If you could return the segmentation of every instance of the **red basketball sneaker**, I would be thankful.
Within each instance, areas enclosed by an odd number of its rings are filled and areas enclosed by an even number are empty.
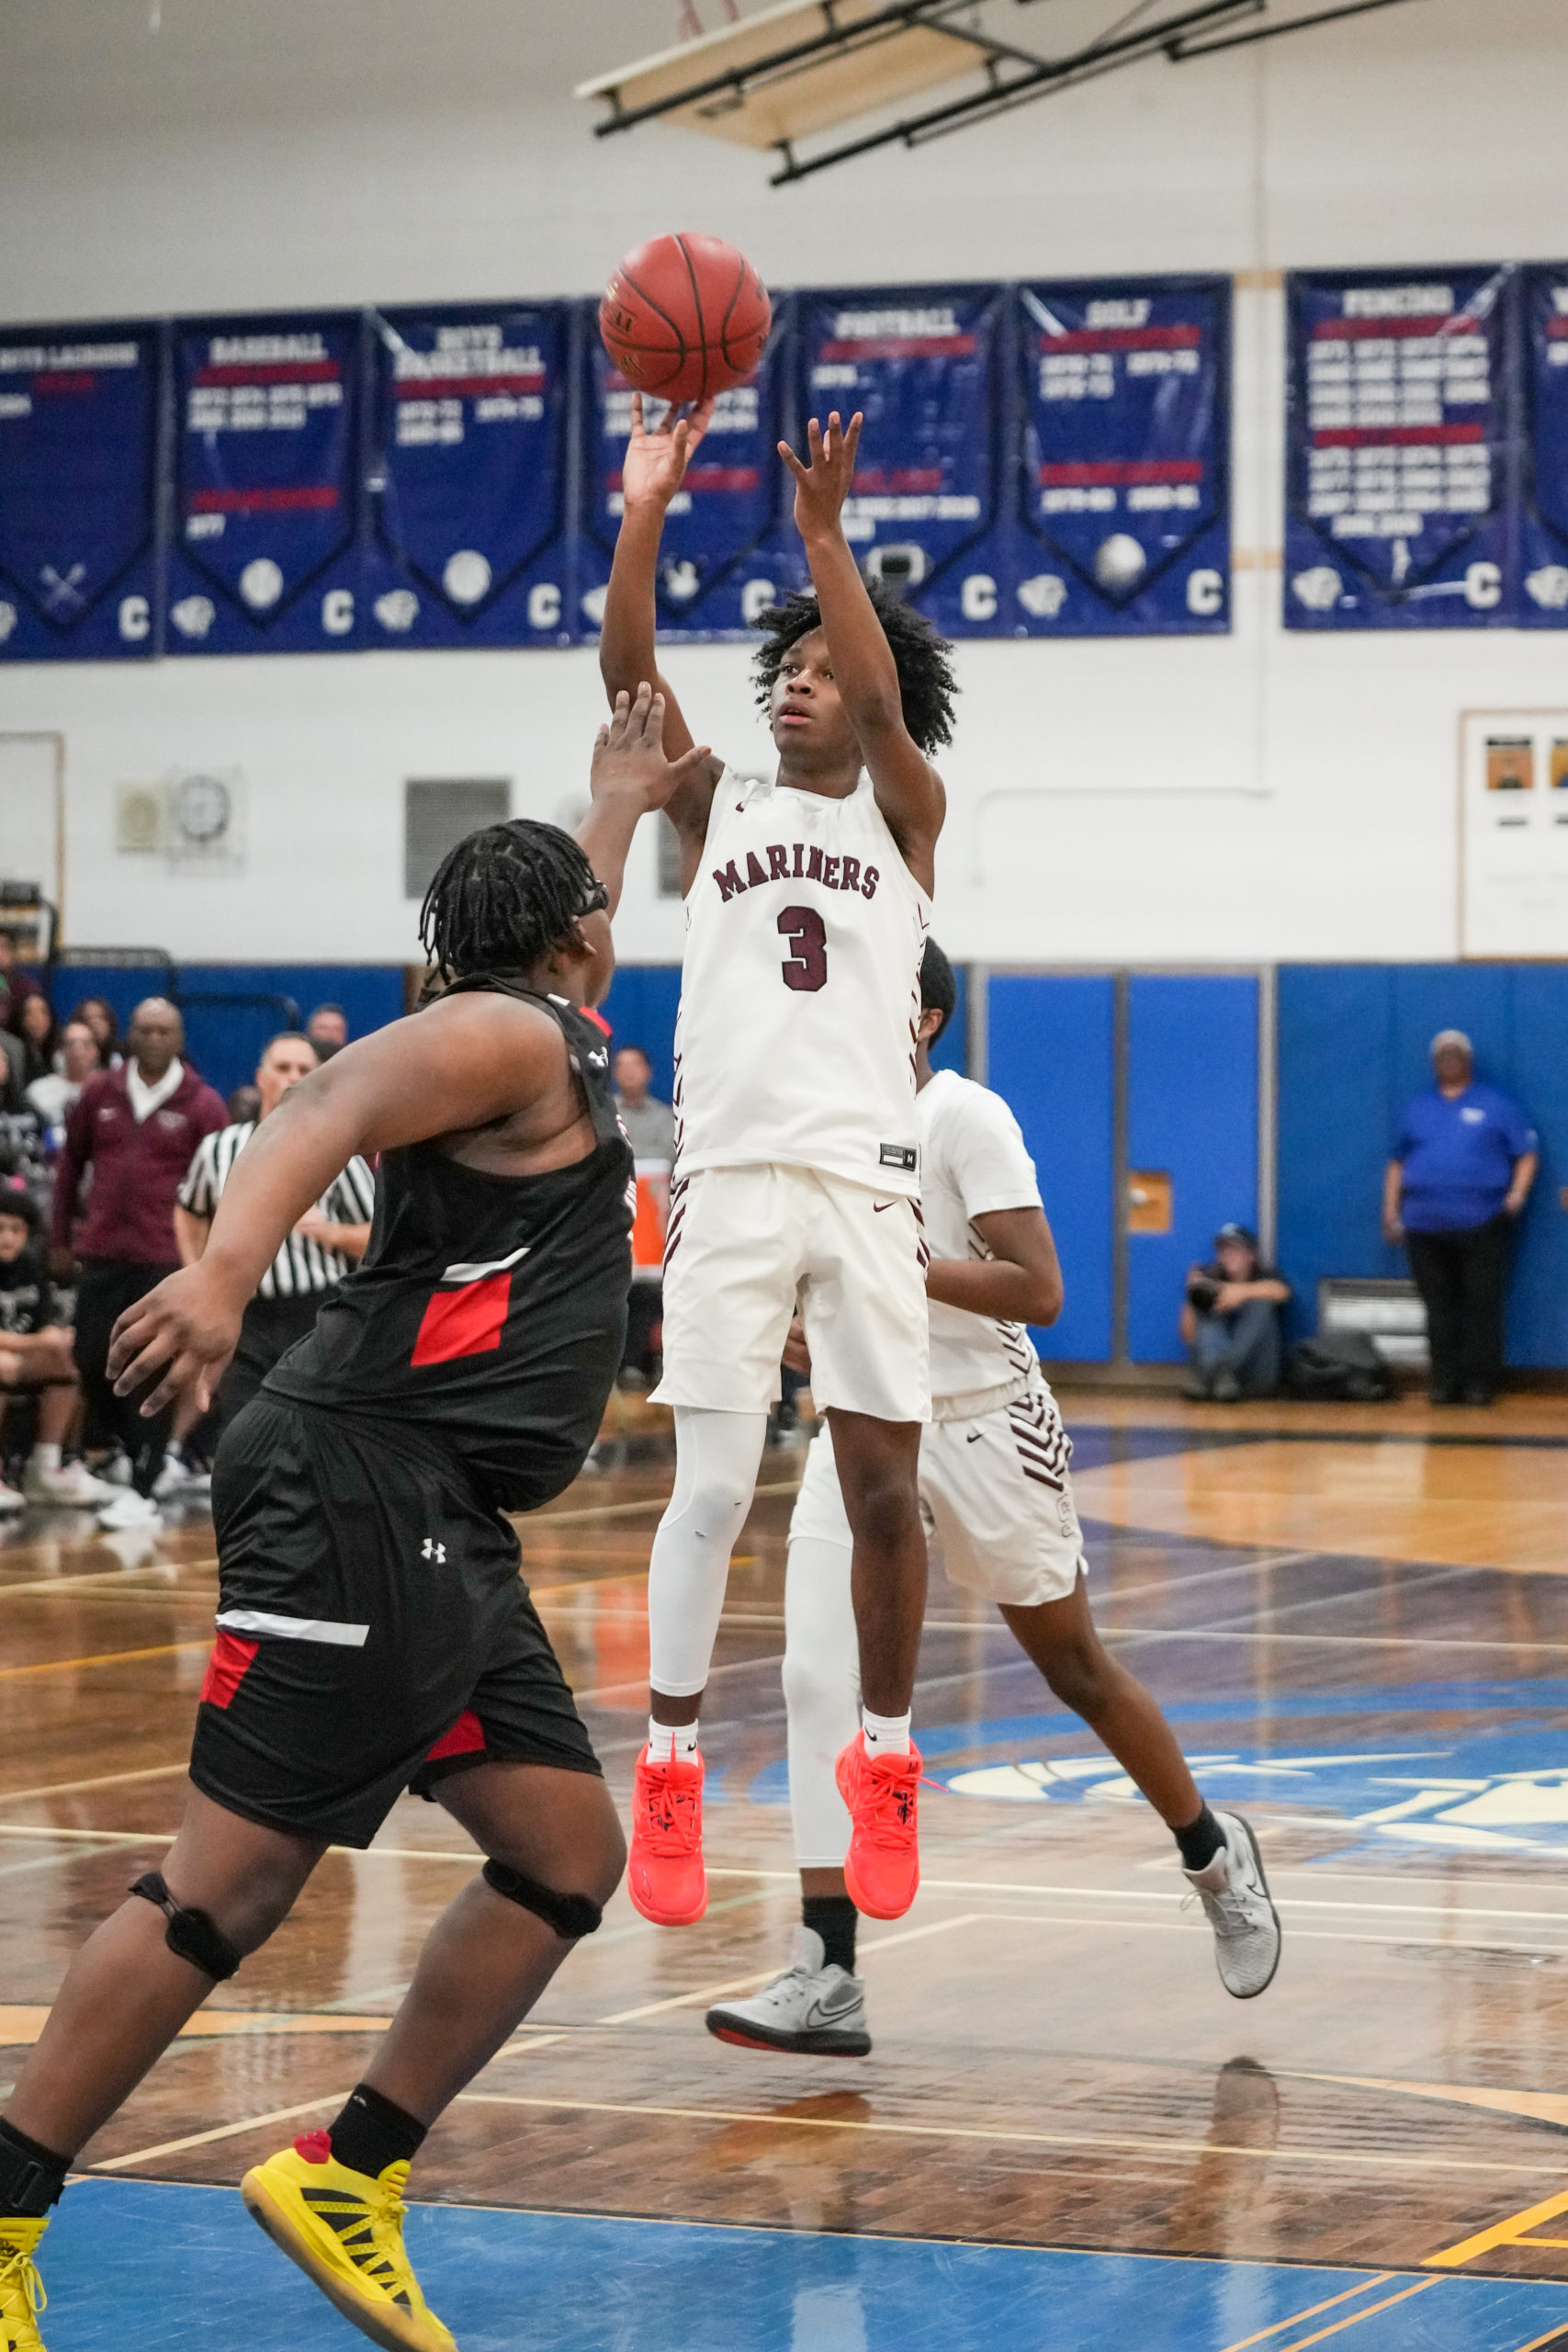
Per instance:
[[[835,1773],[839,1789],[854,1823],[845,1863],[846,1885],[857,1910],[870,1917],[889,1920],[905,1915],[919,1889],[918,1791],[923,1759],[912,1745],[907,1756],[886,1755],[873,1758],[866,1751],[863,1734],[858,1731],[838,1758]]]
[[[707,1891],[702,1854],[702,1794],[704,1769],[700,1755],[691,1763],[673,1758],[668,1762],[652,1761],[646,1745],[636,1766],[627,1887],[639,1914],[657,1925],[678,1926],[694,1923],[706,1911]]]

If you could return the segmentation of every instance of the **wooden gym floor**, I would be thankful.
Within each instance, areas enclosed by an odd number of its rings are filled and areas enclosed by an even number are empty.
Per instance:
[[[783,1965],[795,1915],[778,1673],[785,1528],[801,1453],[773,1452],[735,1565],[705,1725],[713,1903],[694,1930],[651,1929],[620,1895],[513,2044],[434,2132],[416,2173],[412,2238],[430,2291],[468,2352],[547,2344],[591,2352],[979,2352],[979,2346],[1281,2352],[1343,2337],[1355,2352],[1515,2352],[1568,2342],[1568,1414],[1561,1398],[1512,1399],[1496,1409],[1216,1408],[1082,1392],[1066,1398],[1100,1626],[1168,1708],[1210,1797],[1243,1805],[1258,1828],[1287,1929],[1280,1976],[1255,2005],[1227,1999],[1163,1829],[988,1616],[934,1574],[916,1724],[928,1763],[921,1894],[909,1918],[863,1936],[874,2052],[864,2062],[775,2058],[716,2044],[701,2026],[706,2001]],[[288,1925],[214,2000],[96,2143],[45,2247],[50,2352],[123,2345],[124,2292],[155,2304],[133,2338],[217,2352],[314,2352],[357,2340],[250,2228],[230,2191],[246,2165],[336,2107],[397,2001],[423,1935],[477,1859],[440,1810],[404,1799],[369,1854],[330,1853]],[[73,1947],[172,1835],[216,1591],[210,1526],[200,1513],[159,1536],[96,1537],[84,1517],[29,1513],[0,1549],[0,2081],[9,2082]],[[647,1551],[670,1475],[660,1445],[636,1431],[523,1535],[527,1572],[618,1795],[625,1796],[645,1716]]]

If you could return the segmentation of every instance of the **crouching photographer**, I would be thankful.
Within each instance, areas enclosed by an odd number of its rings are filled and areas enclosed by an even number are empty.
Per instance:
[[[1259,1262],[1256,1236],[1241,1224],[1226,1223],[1215,1237],[1213,1261],[1190,1269],[1180,1319],[1181,1338],[1191,1352],[1192,1369],[1183,1391],[1189,1397],[1225,1403],[1276,1394],[1280,1384],[1281,1351],[1280,1312],[1291,1297],[1291,1287],[1275,1270]]]

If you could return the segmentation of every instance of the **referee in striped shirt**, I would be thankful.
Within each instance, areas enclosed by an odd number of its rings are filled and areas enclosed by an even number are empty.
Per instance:
[[[364,1254],[368,1243],[374,1209],[374,1177],[367,1162],[356,1154],[288,1237],[246,1308],[236,1351],[221,1380],[217,1399],[220,1419],[226,1425],[237,1416],[286,1351],[311,1331],[320,1306]],[[212,1217],[236,1159],[257,1128],[254,1120],[231,1125],[203,1138],[179,1191],[175,1214],[175,1237],[184,1264],[193,1263],[203,1255]],[[319,1068],[319,1056],[309,1037],[284,1032],[268,1042],[254,1075],[265,1119],[290,1089]]]

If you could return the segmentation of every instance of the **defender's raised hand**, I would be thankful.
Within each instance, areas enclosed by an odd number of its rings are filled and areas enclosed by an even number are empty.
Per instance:
[[[693,780],[711,756],[710,746],[695,745],[673,763],[667,758],[663,744],[665,697],[642,681],[634,700],[624,691],[617,695],[612,717],[598,731],[592,762],[590,789],[594,805],[624,796],[635,801],[641,813],[662,808],[682,786]]]
[[[836,410],[829,413],[826,432],[813,417],[807,429],[809,464],[804,463],[783,440],[777,448],[795,479],[795,522],[804,539],[818,532],[837,530],[843,503],[853,483],[855,455],[864,418],[858,411],[845,429]]]
[[[643,395],[634,391],[631,403],[632,431],[622,466],[622,495],[626,510],[648,504],[662,509],[680,488],[691,458],[703,439],[714,413],[712,397],[685,411],[671,402],[658,427],[646,425]]]

